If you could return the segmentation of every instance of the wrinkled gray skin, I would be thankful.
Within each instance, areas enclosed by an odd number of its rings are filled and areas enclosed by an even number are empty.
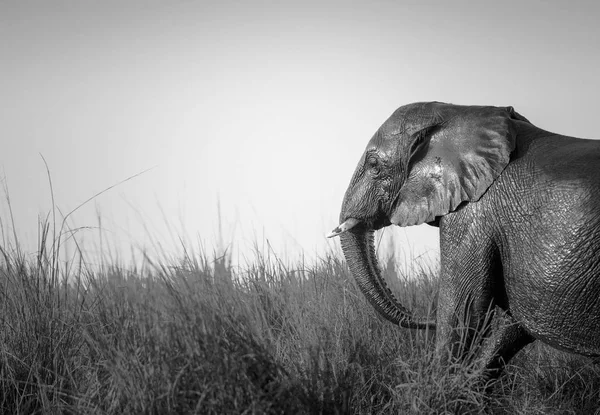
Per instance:
[[[485,377],[496,377],[506,362],[527,344],[537,339],[556,348],[596,358],[600,357],[600,141],[568,137],[538,129],[510,107],[459,106],[434,102],[401,106],[376,132],[360,159],[343,201],[339,225],[330,236],[340,235],[343,251],[352,274],[371,304],[391,322],[407,328],[436,328],[436,348],[442,359],[465,359],[468,352],[474,350],[485,359]],[[395,299],[381,276],[373,244],[373,231],[392,224],[405,226],[426,223],[440,228],[441,276],[436,323],[415,317]],[[496,310],[494,319],[486,319],[487,310]]]

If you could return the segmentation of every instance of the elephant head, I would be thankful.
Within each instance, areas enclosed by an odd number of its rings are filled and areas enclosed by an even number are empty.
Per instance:
[[[361,290],[372,304],[385,318],[403,327],[412,328],[436,327],[434,323],[416,318],[398,302],[382,278],[374,248],[374,231],[391,224],[405,226],[427,223],[435,225],[440,217],[456,210],[462,203],[478,201],[508,164],[515,145],[516,129],[513,120],[528,121],[510,107],[462,106],[433,102],[411,104],[398,108],[372,137],[359,161],[343,200],[340,216],[340,224],[328,237],[340,235],[342,248],[349,267]]]

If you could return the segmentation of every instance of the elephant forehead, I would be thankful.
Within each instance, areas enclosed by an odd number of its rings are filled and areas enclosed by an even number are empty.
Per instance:
[[[409,135],[423,128],[436,123],[440,121],[443,117],[441,109],[444,107],[454,107],[448,105],[435,102],[428,102],[426,103],[415,103],[403,106],[397,109],[384,123],[380,129],[383,136],[397,138],[398,135]]]
[[[421,102],[406,105],[398,108],[383,125],[382,129],[389,134],[408,132],[415,132],[410,130],[412,130],[424,127],[450,119],[460,118],[485,117],[491,115],[495,108],[487,106],[471,106],[457,105],[439,102]]]
[[[400,140],[407,140],[411,134],[430,124],[433,119],[431,113],[423,111],[403,111],[397,110],[384,122],[371,139],[367,147],[370,148],[381,148],[392,145],[392,143],[398,144]]]
[[[380,128],[374,135],[369,142],[366,148],[366,152],[376,150],[386,153],[393,149],[397,146],[397,135],[389,133],[384,128]]]

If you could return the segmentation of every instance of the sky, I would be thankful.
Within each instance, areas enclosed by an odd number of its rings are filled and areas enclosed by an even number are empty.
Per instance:
[[[26,252],[36,252],[39,221],[56,207],[57,220],[103,190],[118,184],[77,209],[67,218],[80,243],[91,256],[107,250],[125,261],[134,250],[153,249],[177,252],[181,244],[201,245],[209,253],[229,249],[243,263],[256,242],[281,256],[317,258],[339,243],[323,236],[337,225],[342,198],[357,162],[370,137],[397,107],[416,101],[438,101],[472,105],[510,105],[542,129],[579,137],[600,138],[596,125],[600,82],[600,7],[597,2],[485,2],[369,1],[365,2],[293,1],[5,1],[0,2],[0,221],[0,239],[5,245],[14,231]],[[436,228],[425,226],[388,229],[384,232],[411,261],[423,257],[436,258],[439,241]],[[8,189],[12,220],[6,198]]]

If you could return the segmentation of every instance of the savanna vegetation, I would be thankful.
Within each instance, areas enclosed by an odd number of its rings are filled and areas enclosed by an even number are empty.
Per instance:
[[[330,252],[314,263],[283,264],[270,250],[256,250],[253,260],[242,267],[233,267],[228,256],[188,251],[177,260],[146,258],[147,267],[126,270],[115,263],[91,270],[79,255],[66,262],[59,260],[61,248],[48,223],[41,226],[39,248],[35,255],[24,254],[16,241],[5,235],[0,252],[0,412],[7,414],[157,414],[180,413],[219,414],[368,414],[429,413],[582,414],[600,413],[600,368],[589,361],[534,344],[518,355],[491,393],[485,395],[476,388],[469,368],[440,369],[434,362],[433,347],[434,333],[400,329],[381,319],[357,289],[340,255]],[[400,300],[423,315],[435,310],[436,276],[433,270],[421,269],[410,275],[399,275],[392,258],[383,269]]]

